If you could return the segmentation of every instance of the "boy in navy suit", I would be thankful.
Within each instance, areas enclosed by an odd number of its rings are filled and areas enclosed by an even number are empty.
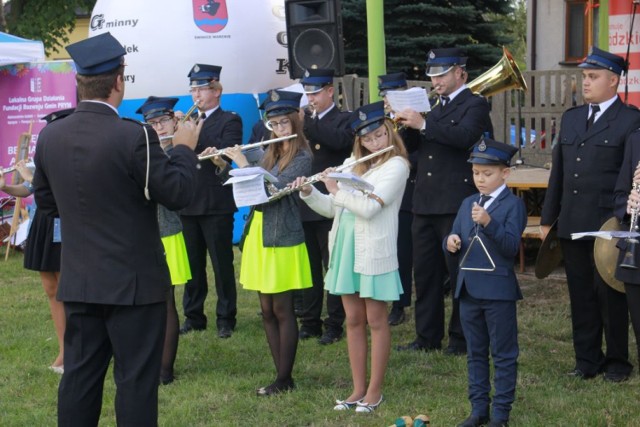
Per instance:
[[[474,182],[480,193],[467,197],[462,203],[455,220],[451,232],[444,242],[446,252],[463,254],[457,279],[455,298],[459,298],[461,323],[467,343],[468,391],[472,408],[471,415],[458,427],[492,426],[507,426],[516,386],[518,353],[516,303],[522,297],[513,266],[527,218],[524,202],[508,189],[505,182],[510,172],[509,163],[517,148],[485,138],[474,146],[468,162],[472,163]],[[494,399],[490,418],[490,383],[489,348],[493,359],[494,369]]]

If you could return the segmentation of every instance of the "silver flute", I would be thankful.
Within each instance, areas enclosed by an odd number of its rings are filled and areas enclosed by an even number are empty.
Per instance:
[[[254,148],[260,147],[271,144],[291,139],[297,138],[298,134],[293,134],[291,135],[272,139],[244,145],[240,146],[242,152]],[[226,153],[229,148],[225,148],[212,154],[202,155],[198,155],[198,160],[202,161],[208,159],[218,156],[226,155]]]

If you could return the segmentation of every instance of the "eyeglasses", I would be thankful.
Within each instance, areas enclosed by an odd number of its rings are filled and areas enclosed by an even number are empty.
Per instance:
[[[287,118],[284,118],[278,122],[276,121],[269,121],[268,124],[271,128],[282,127],[284,127],[290,124],[291,122],[291,120]]]
[[[192,93],[197,93],[206,91],[214,89],[211,87],[206,86],[208,87],[200,87],[190,88],[189,92]]]
[[[388,134],[385,129],[384,131],[379,131],[374,133],[370,136],[362,137],[361,138],[362,143],[371,143],[377,140],[387,136]]]
[[[154,128],[158,126],[162,127],[173,121],[173,117],[165,117],[163,118],[158,120],[152,121],[147,121],[147,124],[153,127]]]

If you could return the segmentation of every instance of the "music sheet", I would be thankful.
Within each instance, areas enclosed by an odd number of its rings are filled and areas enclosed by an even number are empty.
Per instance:
[[[406,90],[386,91],[386,98],[394,112],[399,112],[408,108],[420,113],[425,112],[429,112],[431,109],[427,94],[426,89],[419,87],[414,87]]]

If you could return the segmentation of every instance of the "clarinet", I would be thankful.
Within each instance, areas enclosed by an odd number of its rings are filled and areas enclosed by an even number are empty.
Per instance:
[[[636,248],[639,241],[636,237],[628,237],[626,240],[627,245],[623,259],[620,265],[621,268],[632,269],[634,270],[638,268],[635,259]],[[630,232],[637,232],[639,228],[638,225],[638,219],[640,211],[637,205],[630,209]],[[640,192],[640,182],[634,181],[632,185],[632,191]],[[636,168],[636,172],[640,167],[640,161]]]

